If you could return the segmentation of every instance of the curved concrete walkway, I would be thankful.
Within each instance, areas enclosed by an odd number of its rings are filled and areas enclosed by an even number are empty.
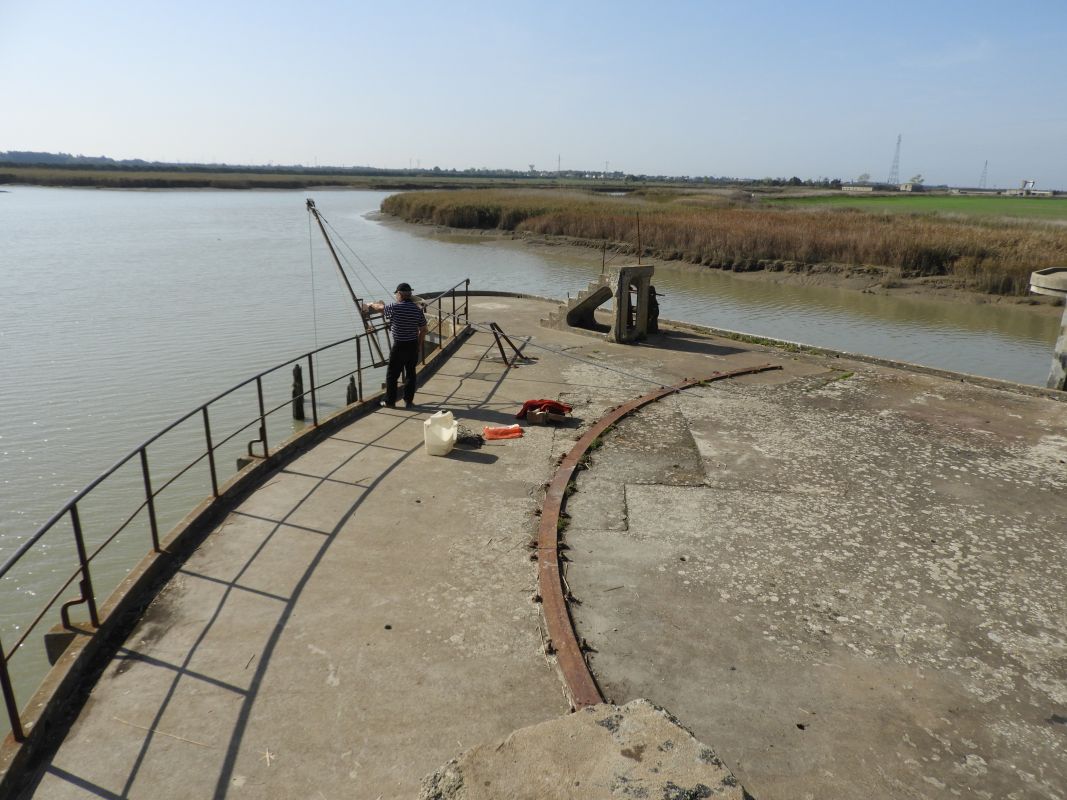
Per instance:
[[[526,549],[540,484],[551,465],[553,430],[533,429],[526,438],[433,459],[422,448],[422,421],[433,408],[449,408],[471,428],[510,422],[529,391],[552,391],[552,380],[528,382],[548,367],[535,365],[508,372],[493,354],[492,338],[479,333],[418,393],[423,411],[381,410],[352,424],[280,471],[229,515],[166,588],[109,669],[38,785],[35,797],[267,798],[413,797],[421,778],[464,749],[568,710],[558,679],[541,647],[534,569]]]
[[[585,421],[660,384],[773,361],[784,370],[704,387],[649,407],[606,438],[571,502],[567,580],[582,604],[575,612],[600,682],[617,704],[642,696],[668,708],[708,744],[756,797],[983,796],[1056,797],[1065,782],[1064,565],[1066,405],[1056,401],[822,356],[788,354],[678,330],[657,340],[657,347],[625,346],[537,326],[552,306],[531,300],[488,298],[472,303],[472,319],[497,322],[537,360],[508,371],[489,337],[479,332],[419,391],[420,411],[379,411],[355,422],[280,471],[229,515],[166,588],[101,679],[84,710],[29,795],[40,798],[414,798],[423,779],[462,751],[500,741],[518,728],[557,718],[569,710],[553,666],[543,652],[530,541],[544,483],[580,429],[528,427],[525,437],[433,459],[422,451],[422,421],[430,411],[447,407],[469,428],[508,423],[526,398],[560,397]],[[581,796],[612,796],[587,785]]]

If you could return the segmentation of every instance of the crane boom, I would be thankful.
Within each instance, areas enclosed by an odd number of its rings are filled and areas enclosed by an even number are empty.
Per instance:
[[[379,312],[371,312],[367,311],[361,299],[357,296],[351,283],[345,271],[320,214],[313,199],[307,198],[306,205],[308,210],[316,221],[339,273],[361,318],[374,352],[376,367],[386,362],[377,334],[383,327],[375,325],[375,318],[384,319],[383,315]]]

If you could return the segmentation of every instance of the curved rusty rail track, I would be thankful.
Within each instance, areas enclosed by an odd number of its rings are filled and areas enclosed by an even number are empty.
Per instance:
[[[609,427],[635,411],[664,397],[694,386],[733,377],[780,369],[779,365],[764,365],[756,367],[717,373],[702,379],[689,379],[673,386],[660,389],[617,407],[601,418],[581,437],[561,462],[547,488],[541,514],[537,540],[539,591],[548,634],[547,651],[555,653],[571,705],[575,709],[604,702],[604,698],[587,664],[570,615],[559,559],[560,543],[559,521],[564,510],[567,488],[591,444]]]

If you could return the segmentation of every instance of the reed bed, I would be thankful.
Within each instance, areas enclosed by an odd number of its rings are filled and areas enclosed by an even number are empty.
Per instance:
[[[1026,294],[1031,270],[1067,264],[1067,230],[1056,226],[982,218],[962,219],[934,215],[870,213],[848,209],[787,209],[743,206],[726,198],[709,196],[601,197],[579,193],[486,190],[415,192],[393,195],[383,203],[382,210],[406,220],[462,228],[493,229],[568,237],[587,244],[607,243],[615,249],[636,253],[639,215],[642,254],[737,271],[761,269],[801,270],[819,264],[885,268],[904,277],[951,276],[969,288],[996,294]]]

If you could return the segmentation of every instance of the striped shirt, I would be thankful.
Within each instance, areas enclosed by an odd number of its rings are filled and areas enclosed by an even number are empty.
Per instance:
[[[426,318],[421,308],[411,300],[405,300],[399,302],[386,305],[384,309],[384,316],[390,323],[390,330],[393,341],[398,342],[416,341],[418,337],[418,329],[427,324]]]

